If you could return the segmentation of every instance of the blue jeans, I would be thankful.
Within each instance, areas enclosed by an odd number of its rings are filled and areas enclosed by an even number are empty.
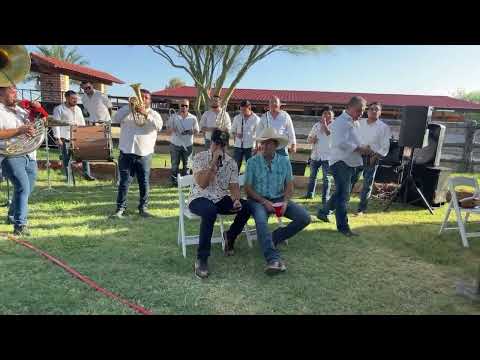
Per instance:
[[[356,168],[348,166],[345,162],[339,161],[330,166],[330,167],[335,183],[335,192],[327,203],[327,207],[323,209],[319,209],[318,213],[328,215],[330,211],[335,210],[336,224],[338,231],[343,232],[350,230],[348,223],[347,211],[348,203],[352,186],[351,184]]]
[[[316,180],[319,168],[322,167],[322,203],[324,208],[330,197],[330,191],[331,185],[329,177],[329,165],[328,161],[318,160],[311,160],[310,167],[311,169],[308,187],[306,195],[312,197],[316,186]]]
[[[367,210],[368,200],[370,198],[373,186],[373,184],[378,165],[373,166],[366,166],[357,168],[353,179],[352,180],[352,192],[354,186],[358,180],[363,171],[363,180],[362,189],[360,193],[360,201],[358,209],[359,212],[363,212]]]
[[[310,224],[310,216],[304,208],[297,204],[289,200],[284,216],[287,218],[293,220],[285,227],[281,227],[270,233],[268,227],[268,218],[269,214],[263,205],[252,199],[248,199],[248,204],[251,214],[255,220],[257,236],[257,239],[267,263],[274,261],[280,260],[280,255],[278,251],[274,246],[293,236]],[[273,203],[283,201],[283,198],[269,200]]]
[[[243,161],[243,157],[245,157],[245,161],[249,161],[248,160],[252,155],[252,148],[242,148],[234,147],[234,152],[233,156],[238,166],[238,170],[239,172]]]
[[[27,224],[28,208],[28,199],[35,185],[37,170],[37,164],[35,160],[31,160],[28,156],[24,155],[25,156],[13,157],[7,157],[2,162],[2,171],[9,180],[14,185],[14,191],[12,201],[7,215],[12,218],[13,216],[14,226],[17,227],[22,226]]]
[[[117,199],[117,210],[125,210],[127,206],[127,197],[128,189],[134,177],[136,176],[139,188],[140,196],[138,210],[145,210],[148,204],[149,179],[152,155],[140,156],[133,154],[127,154],[120,152],[118,163],[120,175],[120,180]]]
[[[171,181],[173,184],[177,184],[177,177],[179,170],[180,162],[182,162],[182,168],[181,175],[184,176],[187,174],[188,169],[187,165],[188,161],[188,157],[192,154],[193,146],[189,146],[186,150],[183,146],[177,146],[173,144],[170,144],[171,166]]]
[[[204,197],[193,199],[189,205],[191,212],[201,217],[200,233],[199,238],[199,246],[197,252],[197,259],[207,260],[210,255],[211,242],[214,226],[218,214],[221,214],[225,215],[232,214],[233,202],[230,196],[226,196],[216,203],[215,203]],[[242,231],[250,216],[249,209],[245,200],[241,199],[242,208],[236,215],[232,224],[227,232],[227,237],[233,241]]]
[[[62,150],[62,159],[64,171],[68,182],[68,166],[71,154],[70,153],[68,144],[69,140],[62,139],[62,143],[63,141],[61,152]],[[86,176],[90,176],[90,166],[88,161],[84,160],[83,162],[82,160],[83,171],[83,175]]]

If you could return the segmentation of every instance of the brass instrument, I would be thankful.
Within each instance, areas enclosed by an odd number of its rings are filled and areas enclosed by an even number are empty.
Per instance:
[[[139,106],[144,106],[144,103],[142,95],[140,91],[141,83],[138,83],[130,85],[134,91],[135,95],[129,98],[129,103],[130,109],[136,125],[140,127],[144,126],[146,122],[146,117],[142,114],[137,111],[136,107]]]
[[[15,86],[15,83],[21,82],[27,75],[30,71],[31,61],[29,53],[25,46],[21,45],[0,45],[0,87]],[[18,156],[30,153],[38,149],[44,140],[45,136],[45,126],[42,119],[37,118],[33,124],[35,131],[33,136],[28,136],[24,134],[0,141],[0,155],[7,156]]]

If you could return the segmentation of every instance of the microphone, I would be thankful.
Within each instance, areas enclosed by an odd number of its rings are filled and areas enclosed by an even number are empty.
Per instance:
[[[220,155],[218,158],[217,163],[217,167],[219,168],[223,166],[222,160],[222,156]]]

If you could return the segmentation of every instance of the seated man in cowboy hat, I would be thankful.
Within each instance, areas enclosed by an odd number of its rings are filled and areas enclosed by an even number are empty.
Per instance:
[[[279,155],[276,150],[285,147],[288,143],[288,138],[281,136],[274,128],[265,128],[257,140],[261,143],[263,150],[247,161],[245,189],[251,214],[255,219],[257,234],[257,239],[260,244],[267,263],[265,272],[270,275],[285,271],[286,267],[277,249],[278,245],[305,228],[310,222],[310,216],[304,208],[290,200],[293,194],[293,178],[291,164],[288,157]],[[278,228],[271,233],[268,229],[268,216],[275,212],[274,204],[282,201],[281,215],[293,220],[287,226]]]

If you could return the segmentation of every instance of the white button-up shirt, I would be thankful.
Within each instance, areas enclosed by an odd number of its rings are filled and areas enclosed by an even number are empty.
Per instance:
[[[110,122],[111,118],[108,109],[113,108],[108,96],[97,90],[94,90],[94,93],[91,97],[84,93],[81,96],[82,103],[87,110],[89,114],[89,122]]]
[[[119,149],[126,154],[135,154],[141,156],[145,156],[153,153],[157,137],[157,132],[162,130],[163,122],[160,114],[150,108],[147,111],[147,120],[144,126],[140,127],[136,125],[130,109],[130,105],[126,105],[117,111],[113,119],[112,123],[120,123],[121,131],[119,142]]]
[[[18,106],[13,109],[6,106],[2,103],[0,103],[0,130],[4,130],[13,129],[17,128],[29,122],[28,116],[28,112],[24,109]],[[32,160],[36,160],[36,150],[26,155]],[[2,139],[0,142],[4,147],[6,143],[9,139]],[[3,161],[4,157],[0,155],[0,165],[2,161]]]
[[[260,118],[253,112],[249,117],[245,117],[242,113],[234,117],[231,130],[232,135],[242,134],[241,138],[235,136],[235,141],[234,146],[238,148],[251,148],[255,146],[255,142],[254,138],[256,134],[256,129],[260,120]]]
[[[200,128],[205,127],[209,128],[218,127],[222,120],[220,119],[222,111],[219,112],[219,113],[209,110],[202,115],[200,122]],[[230,133],[231,127],[231,120],[229,115],[227,111],[225,111],[224,116],[224,120],[225,126]],[[205,131],[205,139],[209,140],[211,139],[212,131]]]
[[[72,109],[64,103],[54,108],[53,117],[57,120],[70,123],[74,126],[86,126],[82,111],[79,106],[75,105]],[[70,126],[57,126],[53,127],[54,137],[58,139],[58,138],[62,138],[70,140]]]
[[[322,129],[322,123],[318,122],[313,125],[312,129],[309,134],[309,138],[314,136],[318,139],[312,146],[311,159],[317,161],[321,160],[325,161],[329,160],[330,153],[331,149],[331,136],[326,134]],[[331,123],[326,127],[330,130]]]
[[[186,117],[184,118],[179,114],[172,115],[168,120],[167,127],[174,130],[171,136],[171,140],[170,141],[173,145],[185,147],[185,148],[193,145],[194,135],[182,135],[181,132],[188,130],[194,130],[199,131],[199,127],[197,118],[194,114],[188,113]]]
[[[341,115],[336,118],[330,126],[331,135],[331,147],[329,165],[332,165],[339,161],[344,161],[349,167],[356,167],[364,165],[360,153],[353,151],[358,147],[362,145],[356,133],[356,126],[351,116],[345,111]]]
[[[274,128],[280,135],[287,136],[289,141],[287,145],[296,144],[296,137],[294,129],[292,120],[289,114],[285,111],[281,110],[274,119],[272,115],[269,110],[267,113],[263,114],[257,127],[256,137],[260,137],[263,130],[270,127]]]
[[[367,121],[367,119],[360,119],[358,128],[356,130],[358,137],[362,145],[364,146],[368,145],[375,152],[382,156],[386,156],[389,150],[390,144],[391,131],[389,126],[379,119],[374,122],[370,124]]]

